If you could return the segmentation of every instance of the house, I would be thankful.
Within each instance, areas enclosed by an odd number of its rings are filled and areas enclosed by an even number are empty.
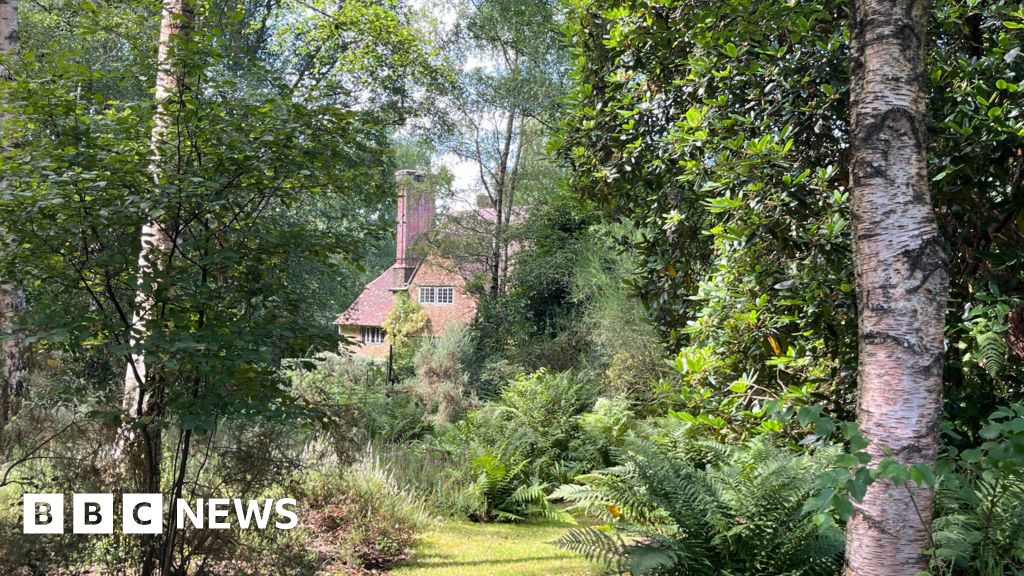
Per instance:
[[[477,304],[475,298],[467,292],[465,279],[455,268],[435,255],[423,252],[417,241],[434,227],[435,211],[435,199],[421,184],[425,177],[424,173],[411,170],[400,170],[395,175],[399,192],[397,212],[396,247],[396,262],[368,284],[348,309],[335,320],[340,333],[350,341],[344,348],[356,356],[375,358],[388,357],[389,349],[382,326],[395,301],[396,293],[405,292],[411,299],[419,302],[429,317],[429,333],[436,336],[452,325],[468,325],[475,315]]]

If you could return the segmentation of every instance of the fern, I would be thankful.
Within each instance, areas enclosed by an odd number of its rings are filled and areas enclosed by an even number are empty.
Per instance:
[[[744,574],[802,576],[823,576],[840,572],[843,534],[834,527],[823,532],[801,508],[812,492],[813,478],[834,460],[836,451],[791,454],[761,440],[732,447],[674,435],[659,443],[641,440],[631,447],[624,465],[577,478],[578,484],[562,486],[552,494],[571,503],[571,510],[595,512],[616,526],[615,538],[599,531],[574,531],[558,545],[632,574]]]
[[[936,515],[932,525],[934,547],[931,551],[933,572],[973,576],[987,576],[1024,573],[1024,490],[1024,406],[1017,405],[997,410],[978,435],[987,440],[980,446],[960,453],[956,470],[942,477],[937,492]]]
[[[644,544],[633,544],[629,549],[628,573],[633,574],[648,574],[671,569],[693,559],[686,552],[675,547],[679,542],[667,539],[659,538]],[[700,562],[709,568],[710,563],[705,559]]]
[[[570,530],[562,537],[553,543],[560,548],[574,552],[594,563],[603,566],[613,572],[625,572],[625,564],[624,560],[626,545],[620,536],[609,534],[595,528],[578,528]]]
[[[1007,350],[1007,344],[1004,335],[996,332],[988,331],[979,335],[976,340],[976,355],[978,360],[978,364],[984,368],[993,378],[999,377],[1002,373],[1005,366],[1005,362]]]
[[[478,476],[475,485],[476,490],[482,497],[484,504],[482,509],[476,512],[475,519],[482,521],[519,522],[534,518],[571,523],[576,523],[570,514],[554,508],[548,500],[549,485],[532,480],[527,475],[525,470],[530,461],[522,458],[511,464],[505,462],[494,453],[485,453],[471,460],[471,466]]]

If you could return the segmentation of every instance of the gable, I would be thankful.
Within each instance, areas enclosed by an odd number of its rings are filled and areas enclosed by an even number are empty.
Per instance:
[[[466,282],[462,275],[448,262],[437,258],[428,257],[417,269],[408,285],[409,297],[419,302],[430,319],[430,330],[433,335],[439,335],[450,325],[469,325],[476,314],[477,304],[475,297],[466,290]],[[421,289],[429,289],[436,297],[438,292],[444,290],[445,297],[428,302],[421,301]]]
[[[430,286],[448,286],[455,287],[457,291],[464,291],[466,280],[457,268],[451,263],[429,255],[416,269],[407,286],[416,300],[415,292],[419,287]]]

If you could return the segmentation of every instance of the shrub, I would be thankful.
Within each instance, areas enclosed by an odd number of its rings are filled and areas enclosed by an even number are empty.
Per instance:
[[[471,345],[470,334],[464,327],[454,326],[447,329],[438,339],[422,344],[414,355],[415,377],[407,383],[407,389],[424,404],[435,423],[446,423],[461,417],[472,404],[466,393],[468,374],[464,367]]]
[[[1024,516],[1020,513],[1024,506],[1024,405],[998,409],[979,433],[987,440],[979,446],[962,452],[949,448],[950,458],[941,463],[937,491],[936,512],[933,527],[932,573],[971,576],[991,576],[1024,572]]]
[[[552,483],[588,467],[575,451],[580,434],[578,417],[592,405],[597,395],[597,385],[572,373],[556,373],[542,370],[533,374],[520,376],[506,386],[493,402],[469,413],[465,419],[441,430],[438,441],[445,450],[464,459],[472,469],[477,502],[470,517],[482,521],[500,520],[513,521],[534,517],[566,519],[549,506],[545,498],[546,492]]]
[[[399,486],[390,470],[373,454],[369,452],[335,478],[320,472],[308,485],[303,499],[302,524],[307,528],[310,547],[326,560],[332,569],[367,570],[386,569],[407,558],[416,535],[427,527],[431,520],[422,500],[410,491]]]
[[[572,502],[570,509],[588,513],[611,523],[607,531],[596,528],[573,529],[557,545],[619,570],[635,574],[758,575],[837,575],[842,565],[843,534],[834,525],[820,529],[803,509],[805,501],[814,494],[813,478],[832,463],[838,451],[830,449],[795,454],[773,446],[763,439],[736,445],[723,445],[676,435],[671,441],[637,441],[627,453],[621,465],[579,477],[580,484],[562,486],[551,496]]]
[[[589,249],[582,253],[576,267],[572,283],[573,299],[583,307],[581,325],[590,343],[588,362],[601,373],[609,392],[627,396],[642,407],[652,402],[652,383],[666,372],[665,353],[643,306],[625,280],[634,276],[636,264],[630,253],[622,251],[611,245],[605,238],[623,235],[626,231],[619,225],[606,224],[592,227]]]
[[[612,464],[612,451],[622,446],[633,424],[635,417],[627,398],[599,398],[591,411],[579,416],[580,435],[574,450],[583,455],[583,459],[598,466],[608,466]]]
[[[470,461],[472,468],[478,475],[474,487],[479,497],[479,507],[471,514],[472,519],[482,522],[494,521],[511,522],[519,522],[531,519],[542,519],[574,523],[574,519],[564,512],[553,507],[546,497],[551,485],[539,481],[525,472],[530,460],[520,458],[508,463],[492,453],[484,453]]]
[[[348,463],[370,443],[394,443],[414,439],[423,435],[429,428],[423,421],[424,410],[416,399],[407,395],[395,394],[386,387],[384,368],[377,363],[330,354],[321,354],[305,363],[312,363],[313,369],[293,369],[285,373],[291,378],[296,394],[320,414],[324,435],[339,462]]]
[[[464,421],[458,423],[455,429],[455,438],[447,440],[457,450],[467,451],[470,459],[486,453],[492,454],[505,465],[517,465],[521,459],[526,461],[525,476],[544,482],[554,481],[567,476],[567,471],[587,466],[574,451],[574,442],[579,436],[578,416],[590,409],[598,395],[598,385],[587,379],[569,372],[558,373],[541,370],[535,373],[518,377],[504,388],[500,396],[491,403],[468,414]]]
[[[426,332],[430,326],[430,319],[426,312],[418,302],[410,298],[405,291],[396,292],[394,305],[387,315],[382,326],[387,334],[387,341],[397,349],[402,349],[409,345],[412,339]]]
[[[475,381],[470,382],[477,397],[490,399],[498,396],[507,384],[528,371],[522,366],[504,359],[491,357],[481,361],[481,367]]]

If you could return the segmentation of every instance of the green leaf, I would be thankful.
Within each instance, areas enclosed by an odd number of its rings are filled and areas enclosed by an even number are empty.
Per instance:
[[[920,485],[935,486],[935,479],[934,472],[930,466],[921,463],[917,463],[912,466],[910,470],[911,479],[916,483]]]

